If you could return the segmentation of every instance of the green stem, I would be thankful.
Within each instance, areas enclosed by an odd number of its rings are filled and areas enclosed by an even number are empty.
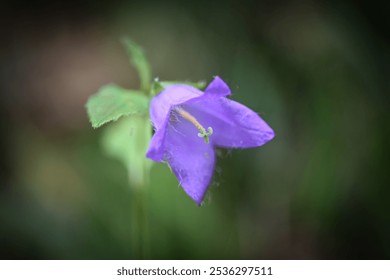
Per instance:
[[[147,259],[149,255],[149,225],[147,211],[147,197],[143,189],[133,189],[133,207],[132,211],[133,229],[132,235],[133,234],[132,242],[133,246],[133,257],[136,259]]]

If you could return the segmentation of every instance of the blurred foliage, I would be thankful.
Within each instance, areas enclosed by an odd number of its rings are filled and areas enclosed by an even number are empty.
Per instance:
[[[204,81],[193,82],[185,81],[160,81],[157,77],[153,82],[151,92],[153,96],[157,94],[162,91],[165,87],[167,87],[171,85],[180,84],[184,84],[189,85],[196,88],[203,90],[206,86],[206,82]]]
[[[152,81],[151,74],[151,70],[148,62],[141,47],[139,46],[128,38],[123,38],[122,41],[128,53],[129,58],[131,63],[136,69],[140,82],[140,89],[145,92],[149,92],[150,85]]]
[[[105,129],[102,139],[102,145],[106,153],[114,158],[119,159],[128,170],[129,178],[130,183],[138,187],[142,187],[148,184],[150,174],[149,171],[153,161],[148,160],[145,156],[152,134],[152,129],[149,118],[150,117],[144,115],[142,116],[135,116],[127,117],[108,127]]]
[[[89,259],[189,259],[240,258],[247,259],[326,258],[379,259],[390,257],[390,216],[388,178],[388,149],[385,143],[388,134],[389,52],[386,23],[385,7],[376,2],[346,1],[249,1],[235,1],[143,2],[87,2],[76,9],[25,4],[26,9],[6,8],[2,19],[5,32],[9,37],[0,50],[1,145],[0,244],[2,258]],[[137,74],[129,65],[118,38],[127,34],[144,47],[157,76],[162,80],[203,80],[218,74],[228,82],[236,99],[259,113],[276,132],[276,138],[262,148],[247,150],[220,150],[215,175],[204,206],[198,207],[187,197],[166,165],[155,163],[151,169],[150,184],[146,189],[128,188],[128,173],[119,160],[112,160],[111,154],[119,156],[118,150],[101,152],[105,141],[114,141],[118,147],[127,147],[121,135],[107,137],[106,132],[90,128],[84,107],[87,98],[103,84],[114,82],[124,88],[136,88]],[[139,149],[128,147],[127,154],[137,153],[136,160],[145,147],[139,138]],[[141,119],[133,126],[142,130]],[[123,118],[117,125],[123,125],[129,120]]]

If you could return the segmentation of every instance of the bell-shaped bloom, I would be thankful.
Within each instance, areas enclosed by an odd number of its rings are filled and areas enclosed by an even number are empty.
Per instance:
[[[215,77],[204,92],[188,85],[180,84],[168,86],[158,95],[152,99],[150,107],[150,116],[155,129],[155,133],[152,138],[146,156],[150,159],[159,162],[167,162],[185,191],[199,206],[202,202],[212,178],[216,158],[215,147],[236,148],[251,148],[260,146],[268,142],[274,137],[274,133],[267,123],[254,112],[242,104],[227,98],[231,93],[230,89],[222,79]]]

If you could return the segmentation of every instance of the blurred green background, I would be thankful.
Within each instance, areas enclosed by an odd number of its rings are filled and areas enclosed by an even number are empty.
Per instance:
[[[4,259],[236,259],[390,259],[389,153],[385,141],[389,135],[389,75],[388,6],[378,1],[139,1],[84,1],[80,2],[4,1],[0,4],[1,39],[0,54],[1,145],[0,172],[0,257]],[[220,75],[232,87],[234,99],[245,104],[260,114],[276,132],[276,139],[259,149],[220,151],[214,178],[204,206],[198,207],[188,198],[167,166],[158,163],[152,167],[150,187],[142,190],[129,186],[126,169],[101,150],[101,137],[104,129],[92,130],[83,105],[102,85],[112,82],[128,88],[137,88],[138,79],[119,40],[125,34],[143,46],[156,76],[163,80],[211,80],[214,75]]]

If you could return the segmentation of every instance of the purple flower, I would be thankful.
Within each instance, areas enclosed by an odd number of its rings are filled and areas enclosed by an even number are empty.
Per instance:
[[[231,94],[230,89],[221,78],[215,77],[204,92],[188,85],[180,84],[168,86],[157,96],[152,99],[150,109],[151,119],[155,129],[155,133],[150,143],[146,156],[151,159],[158,162],[164,161],[168,163],[185,191],[198,205],[202,202],[211,180],[215,163],[215,147],[236,148],[250,148],[260,146],[271,140],[274,136],[273,130],[254,112],[245,106],[225,97]]]

